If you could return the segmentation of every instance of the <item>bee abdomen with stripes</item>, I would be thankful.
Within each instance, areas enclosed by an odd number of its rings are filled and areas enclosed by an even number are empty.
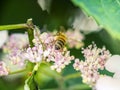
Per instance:
[[[66,43],[67,38],[64,33],[60,32],[56,35],[55,48],[55,50],[62,50],[64,47]]]

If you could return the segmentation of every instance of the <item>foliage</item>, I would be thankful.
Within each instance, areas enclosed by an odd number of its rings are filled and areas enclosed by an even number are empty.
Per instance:
[[[119,17],[120,11],[119,13],[120,0],[60,0],[56,0],[44,1],[40,0],[38,1],[41,7],[39,7],[35,0],[23,0],[19,1],[13,0],[14,1],[5,0],[8,2],[2,1],[2,3],[6,3],[6,5],[1,6],[2,8],[0,17],[2,17],[0,20],[0,30],[9,30],[8,40],[5,44],[2,42],[3,47],[0,49],[3,49],[0,54],[2,61],[0,61],[0,76],[7,75],[7,76],[1,77],[0,85],[0,89],[5,90],[11,89],[20,90],[27,90],[89,90],[94,87],[101,76],[103,74],[110,76],[114,75],[114,73],[111,73],[111,70],[105,70],[106,66],[105,65],[109,58],[111,58],[111,53],[113,54],[120,53],[119,45],[120,41],[120,28],[119,23],[120,19]],[[84,27],[83,30],[76,30],[71,24],[74,20],[72,19],[76,18],[75,13],[79,13],[80,8],[85,13],[87,21],[88,17],[93,17],[102,29],[103,30],[95,32],[84,34]],[[57,28],[62,26],[61,25],[65,27],[64,35],[62,31],[62,40],[61,42],[61,37],[54,34],[60,29]],[[32,19],[28,19],[26,23],[19,24],[12,24],[14,23],[24,22],[27,18],[33,18],[34,22],[33,24]],[[60,48],[59,50],[54,49],[57,44]],[[3,25],[1,24],[12,23],[11,25]],[[14,32],[20,33],[19,35],[17,34],[14,35]],[[60,44],[65,45],[62,49]],[[91,46],[90,44],[93,40],[94,42]],[[87,26],[86,22],[82,25]],[[82,46],[87,47],[81,49]],[[72,27],[71,30],[67,28]],[[27,32],[26,35],[22,33]],[[99,83],[98,86],[102,86]],[[93,23],[89,25],[94,25]],[[63,41],[68,41],[64,43]],[[8,88],[5,86],[7,84]],[[8,17],[8,13],[10,14]],[[60,39],[58,40],[58,36]],[[111,52],[110,54],[109,49]],[[15,10],[12,9],[15,8]],[[28,38],[25,37],[28,36]]]
[[[120,41],[120,27],[119,23],[120,19],[119,17],[120,11],[119,13],[120,6],[119,8],[120,4],[120,0],[72,0],[73,3],[77,6],[78,6],[83,9],[84,12],[85,10],[86,14],[86,15],[91,16],[98,22],[101,27],[105,28],[106,31],[107,29],[108,35],[109,36],[104,36],[104,35],[103,33],[102,38],[105,38],[105,42],[107,42],[111,47],[115,54],[116,53],[120,53],[120,51],[116,49],[120,46],[118,46]],[[107,38],[109,39],[106,39]]]

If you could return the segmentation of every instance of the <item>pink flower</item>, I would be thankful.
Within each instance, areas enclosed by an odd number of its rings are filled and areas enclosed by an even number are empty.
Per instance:
[[[118,55],[114,55],[108,59],[105,65],[105,67],[109,72],[113,72],[114,73],[113,77],[105,75],[100,77],[97,81],[95,86],[97,90],[120,90],[120,84],[119,86],[120,82],[120,56]]]
[[[13,50],[18,49],[22,49],[26,47],[27,45],[28,47],[28,38],[27,34],[12,34],[9,38],[9,39],[3,47],[4,52],[11,53]]]
[[[64,67],[65,69],[65,66],[69,64],[69,62],[70,64],[72,59],[73,61],[74,57],[72,56],[70,56],[70,52],[68,50],[65,54],[65,55],[59,52],[55,53],[54,53],[53,57],[54,57],[51,61],[55,63],[51,66],[52,71],[53,70],[56,70],[57,72],[61,72]]]
[[[24,53],[24,57],[25,59],[30,61],[34,63],[37,62],[41,62],[42,60],[43,54],[43,50],[42,45],[38,45],[33,47],[31,48],[32,47],[28,47]]]
[[[37,50],[43,50],[43,52],[41,55],[38,51],[39,56],[40,54],[43,60],[44,58],[44,61],[49,62],[53,62],[53,65],[51,67],[52,70],[56,70],[57,72],[61,72],[62,69],[66,67],[65,66],[69,64],[74,58],[73,56],[70,56],[70,51],[65,51],[55,50],[55,40],[54,35],[53,35],[50,33],[44,33],[40,34],[40,32],[35,32],[36,35],[34,40],[32,41],[36,44],[34,45],[38,45],[36,46],[41,45],[42,47],[43,48]]]
[[[77,59],[75,59],[75,63],[73,65],[74,68],[78,71],[80,67],[80,61],[77,57]],[[81,68],[82,68],[82,67],[81,66]]]
[[[8,70],[9,68],[9,72],[15,71],[15,70],[24,68],[25,64],[26,66],[25,60],[23,56],[23,49],[28,46],[28,38],[27,34],[12,34],[9,38],[8,40],[3,47],[3,51],[5,52],[3,56],[2,55],[2,59],[5,63],[4,64],[2,63],[4,66],[4,68],[6,64],[7,68]],[[5,71],[5,68],[4,69]]]
[[[71,48],[76,47],[74,48],[78,48],[77,49],[82,47],[84,44],[83,42],[84,38],[83,34],[81,34],[79,30],[70,30],[70,29],[65,33],[68,39],[68,46]]]
[[[25,65],[25,61],[24,54],[22,50],[17,49],[15,50],[10,53],[9,52],[9,56],[2,59],[6,59],[10,60],[13,65],[17,65],[21,67],[24,67]]]
[[[76,59],[74,65],[73,65],[76,70],[80,70],[82,75],[81,75],[83,79],[83,82],[88,84],[92,86],[95,84],[98,79],[100,75],[98,71],[98,69],[99,69],[103,70],[105,65],[106,60],[111,56],[110,52],[103,47],[102,49],[98,48],[97,47],[95,44],[91,44],[93,45],[89,45],[87,48],[83,49],[82,53],[84,54],[85,60],[86,61],[79,61],[79,59]]]
[[[66,66],[67,65],[72,62],[70,61],[74,59],[74,57],[70,55],[70,51],[64,50],[56,50],[55,47],[55,40],[56,42],[54,35],[50,33],[40,33],[40,32],[37,27],[34,32],[34,40],[33,38],[34,47],[23,48],[23,49],[19,47],[20,48],[16,48],[10,52],[13,52],[9,55],[11,56],[9,57],[14,64],[20,64],[20,63],[24,65],[25,65],[25,61],[28,60],[33,63],[36,63],[44,61],[47,62],[52,62],[53,64],[51,65],[51,69],[54,70],[58,71],[56,72],[61,72]],[[8,46],[10,45],[12,44],[8,44]],[[14,45],[13,42],[12,45]]]
[[[5,63],[2,61],[0,61],[0,76],[7,75],[8,75],[9,72],[7,67]]]

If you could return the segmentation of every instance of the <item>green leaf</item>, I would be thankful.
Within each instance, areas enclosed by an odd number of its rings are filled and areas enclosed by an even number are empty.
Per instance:
[[[32,73],[25,82],[24,89],[25,90],[40,90],[36,82],[35,81],[35,76],[37,72],[39,65],[39,63],[37,63],[34,67]]]
[[[29,79],[28,79],[25,81],[24,90],[30,90],[30,88],[28,84]]]
[[[78,6],[85,10],[85,11],[89,16],[93,16],[99,24],[103,26],[103,28],[105,28],[113,37],[120,38],[119,36],[120,34],[120,0],[72,0],[73,3]]]
[[[37,72],[35,76],[35,81],[40,88],[44,88],[45,86],[49,84],[49,82],[53,79],[51,77],[46,75],[46,74],[39,72]]]
[[[91,90],[91,87],[87,86],[89,85],[83,84],[75,84],[77,85],[73,85],[69,87],[69,90]]]
[[[34,76],[33,75],[31,76],[25,81],[24,90],[39,90],[34,80]]]
[[[34,77],[34,79],[37,85],[42,89],[48,87],[46,88],[50,88],[57,87],[56,79],[62,78],[61,77],[58,73],[53,70],[50,69],[50,65],[46,63],[41,63],[39,67],[37,72],[36,73]],[[51,82],[52,82],[52,83],[51,84]]]
[[[120,38],[120,0],[72,0],[72,1],[75,5],[79,7],[85,11],[87,15],[91,16],[104,28],[107,32],[107,34],[103,33],[103,35],[101,35],[102,38],[105,43],[112,48],[113,53],[120,53],[120,49],[117,48],[119,48]]]

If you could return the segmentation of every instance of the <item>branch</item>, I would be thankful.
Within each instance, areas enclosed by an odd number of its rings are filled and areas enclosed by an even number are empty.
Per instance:
[[[32,19],[28,19],[27,22],[28,27],[29,27],[27,31],[28,33],[28,35],[30,46],[31,47],[35,46],[34,45],[32,41],[34,38],[34,30],[33,32],[34,28],[35,28],[33,22],[32,24]]]
[[[26,24],[14,24],[12,25],[4,25],[0,26],[0,31],[4,30],[8,30],[19,29],[23,29],[24,27],[24,29],[28,28],[28,25]]]

